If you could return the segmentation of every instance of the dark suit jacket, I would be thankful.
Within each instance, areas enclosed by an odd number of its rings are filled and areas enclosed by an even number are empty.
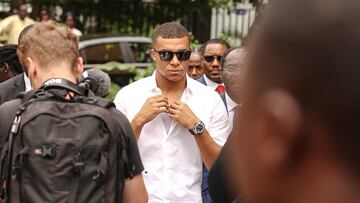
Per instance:
[[[227,179],[225,165],[225,153],[228,147],[227,146],[228,140],[223,147],[218,157],[212,166],[209,174],[204,166],[203,169],[203,175],[205,180],[208,181],[207,184],[203,182],[202,188],[203,192],[203,199],[211,199],[211,202],[218,203],[229,203],[235,200],[236,196],[231,193],[230,186]],[[207,86],[204,76],[201,76],[197,81]],[[222,93],[220,96],[227,107],[226,102],[225,93]],[[207,196],[209,193],[211,198],[207,197],[204,197],[205,195]],[[207,202],[209,201],[204,201]]]
[[[5,102],[16,98],[17,95],[21,92],[25,91],[25,88],[24,73],[22,73],[1,83],[0,84],[0,105]]]
[[[207,84],[205,80],[204,75],[201,76],[201,77],[197,79],[197,81],[207,86]]]

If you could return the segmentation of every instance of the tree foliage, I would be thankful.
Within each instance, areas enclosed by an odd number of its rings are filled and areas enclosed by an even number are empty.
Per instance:
[[[241,0],[60,0],[56,1],[52,0],[25,0],[33,5],[33,12],[30,16],[36,19],[40,16],[41,9],[48,9],[53,15],[58,17],[57,20],[64,21],[64,19],[59,17],[59,13],[65,13],[69,11],[74,12],[77,17],[77,27],[87,34],[96,33],[104,33],[142,35],[149,36],[157,25],[170,21],[176,21],[181,23],[188,28],[199,42],[203,42],[209,38],[212,8],[221,7],[230,7],[233,3],[243,1]],[[249,0],[255,5],[259,6],[264,0]],[[12,6],[24,0],[12,0]]]
[[[78,16],[78,27],[88,33],[110,33],[123,34],[146,35],[150,35],[156,25],[170,21],[176,21],[181,23],[187,27],[201,42],[207,39],[210,31],[211,11],[212,7],[224,6],[229,4],[230,0],[158,0],[153,3],[141,0],[62,0],[58,1],[48,0],[32,0],[34,10],[31,16],[35,18],[39,15],[42,8],[46,8],[54,13],[55,8],[62,8],[63,12],[72,11]]]

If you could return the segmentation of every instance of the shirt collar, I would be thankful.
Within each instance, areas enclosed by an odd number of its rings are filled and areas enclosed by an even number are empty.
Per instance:
[[[150,77],[149,84],[148,83],[149,92],[150,90],[152,94],[157,94],[161,93],[161,89],[159,88],[158,88],[156,80],[156,69]],[[186,74],[186,87],[183,94],[189,94],[191,96],[196,88],[195,86],[194,88],[194,83],[199,83],[191,78]]]
[[[234,109],[235,109],[238,104],[229,97],[227,93],[225,93],[226,100],[227,104],[227,108],[229,112],[230,111]]]
[[[26,92],[32,90],[30,79],[27,77],[25,73],[22,75],[24,75],[25,89]]]
[[[207,77],[204,73],[204,78],[207,85],[209,87],[215,90],[219,84],[213,81],[208,78]]]

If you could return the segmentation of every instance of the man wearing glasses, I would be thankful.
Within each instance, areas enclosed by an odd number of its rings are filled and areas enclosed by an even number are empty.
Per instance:
[[[198,81],[210,87],[220,94],[224,92],[224,88],[222,79],[221,60],[225,52],[229,49],[230,49],[230,45],[224,40],[216,38],[215,39],[211,39],[203,44],[202,49],[202,62],[204,69],[204,73],[203,77],[199,78]]]
[[[115,99],[115,103],[118,109],[124,113],[130,121],[138,141],[139,150],[145,169],[143,173],[149,197],[149,202],[187,202],[202,203],[201,193],[202,163],[210,168],[227,138],[230,130],[227,112],[219,96],[213,91],[187,76],[190,54],[190,43],[188,31],[181,25],[176,23],[166,23],[159,26],[155,31],[153,38],[153,49],[150,56],[156,63],[156,69],[153,75],[133,83],[120,90]]]
[[[224,103],[226,107],[232,105],[231,100],[225,92],[225,86],[224,88],[222,77],[221,60],[226,51],[230,49],[230,45],[224,40],[216,38],[211,39],[204,43],[201,49],[202,51],[202,65],[204,69],[204,75],[197,80],[201,83],[209,87],[219,94]],[[209,194],[208,185],[208,170],[209,168],[204,165],[203,169],[202,192],[204,203],[211,203],[212,201]],[[231,125],[232,120],[229,124]]]

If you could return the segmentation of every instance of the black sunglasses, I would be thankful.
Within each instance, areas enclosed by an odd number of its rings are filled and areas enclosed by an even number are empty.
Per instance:
[[[223,56],[209,55],[208,56],[204,56],[204,60],[209,63],[213,62],[215,59],[216,57],[217,61],[219,61],[220,62]]]
[[[174,53],[178,59],[178,60],[183,61],[189,60],[191,53],[191,51],[189,50],[183,50],[175,52],[169,51],[164,50],[158,51],[154,49],[154,51],[158,53],[162,61],[171,61],[173,59]]]

